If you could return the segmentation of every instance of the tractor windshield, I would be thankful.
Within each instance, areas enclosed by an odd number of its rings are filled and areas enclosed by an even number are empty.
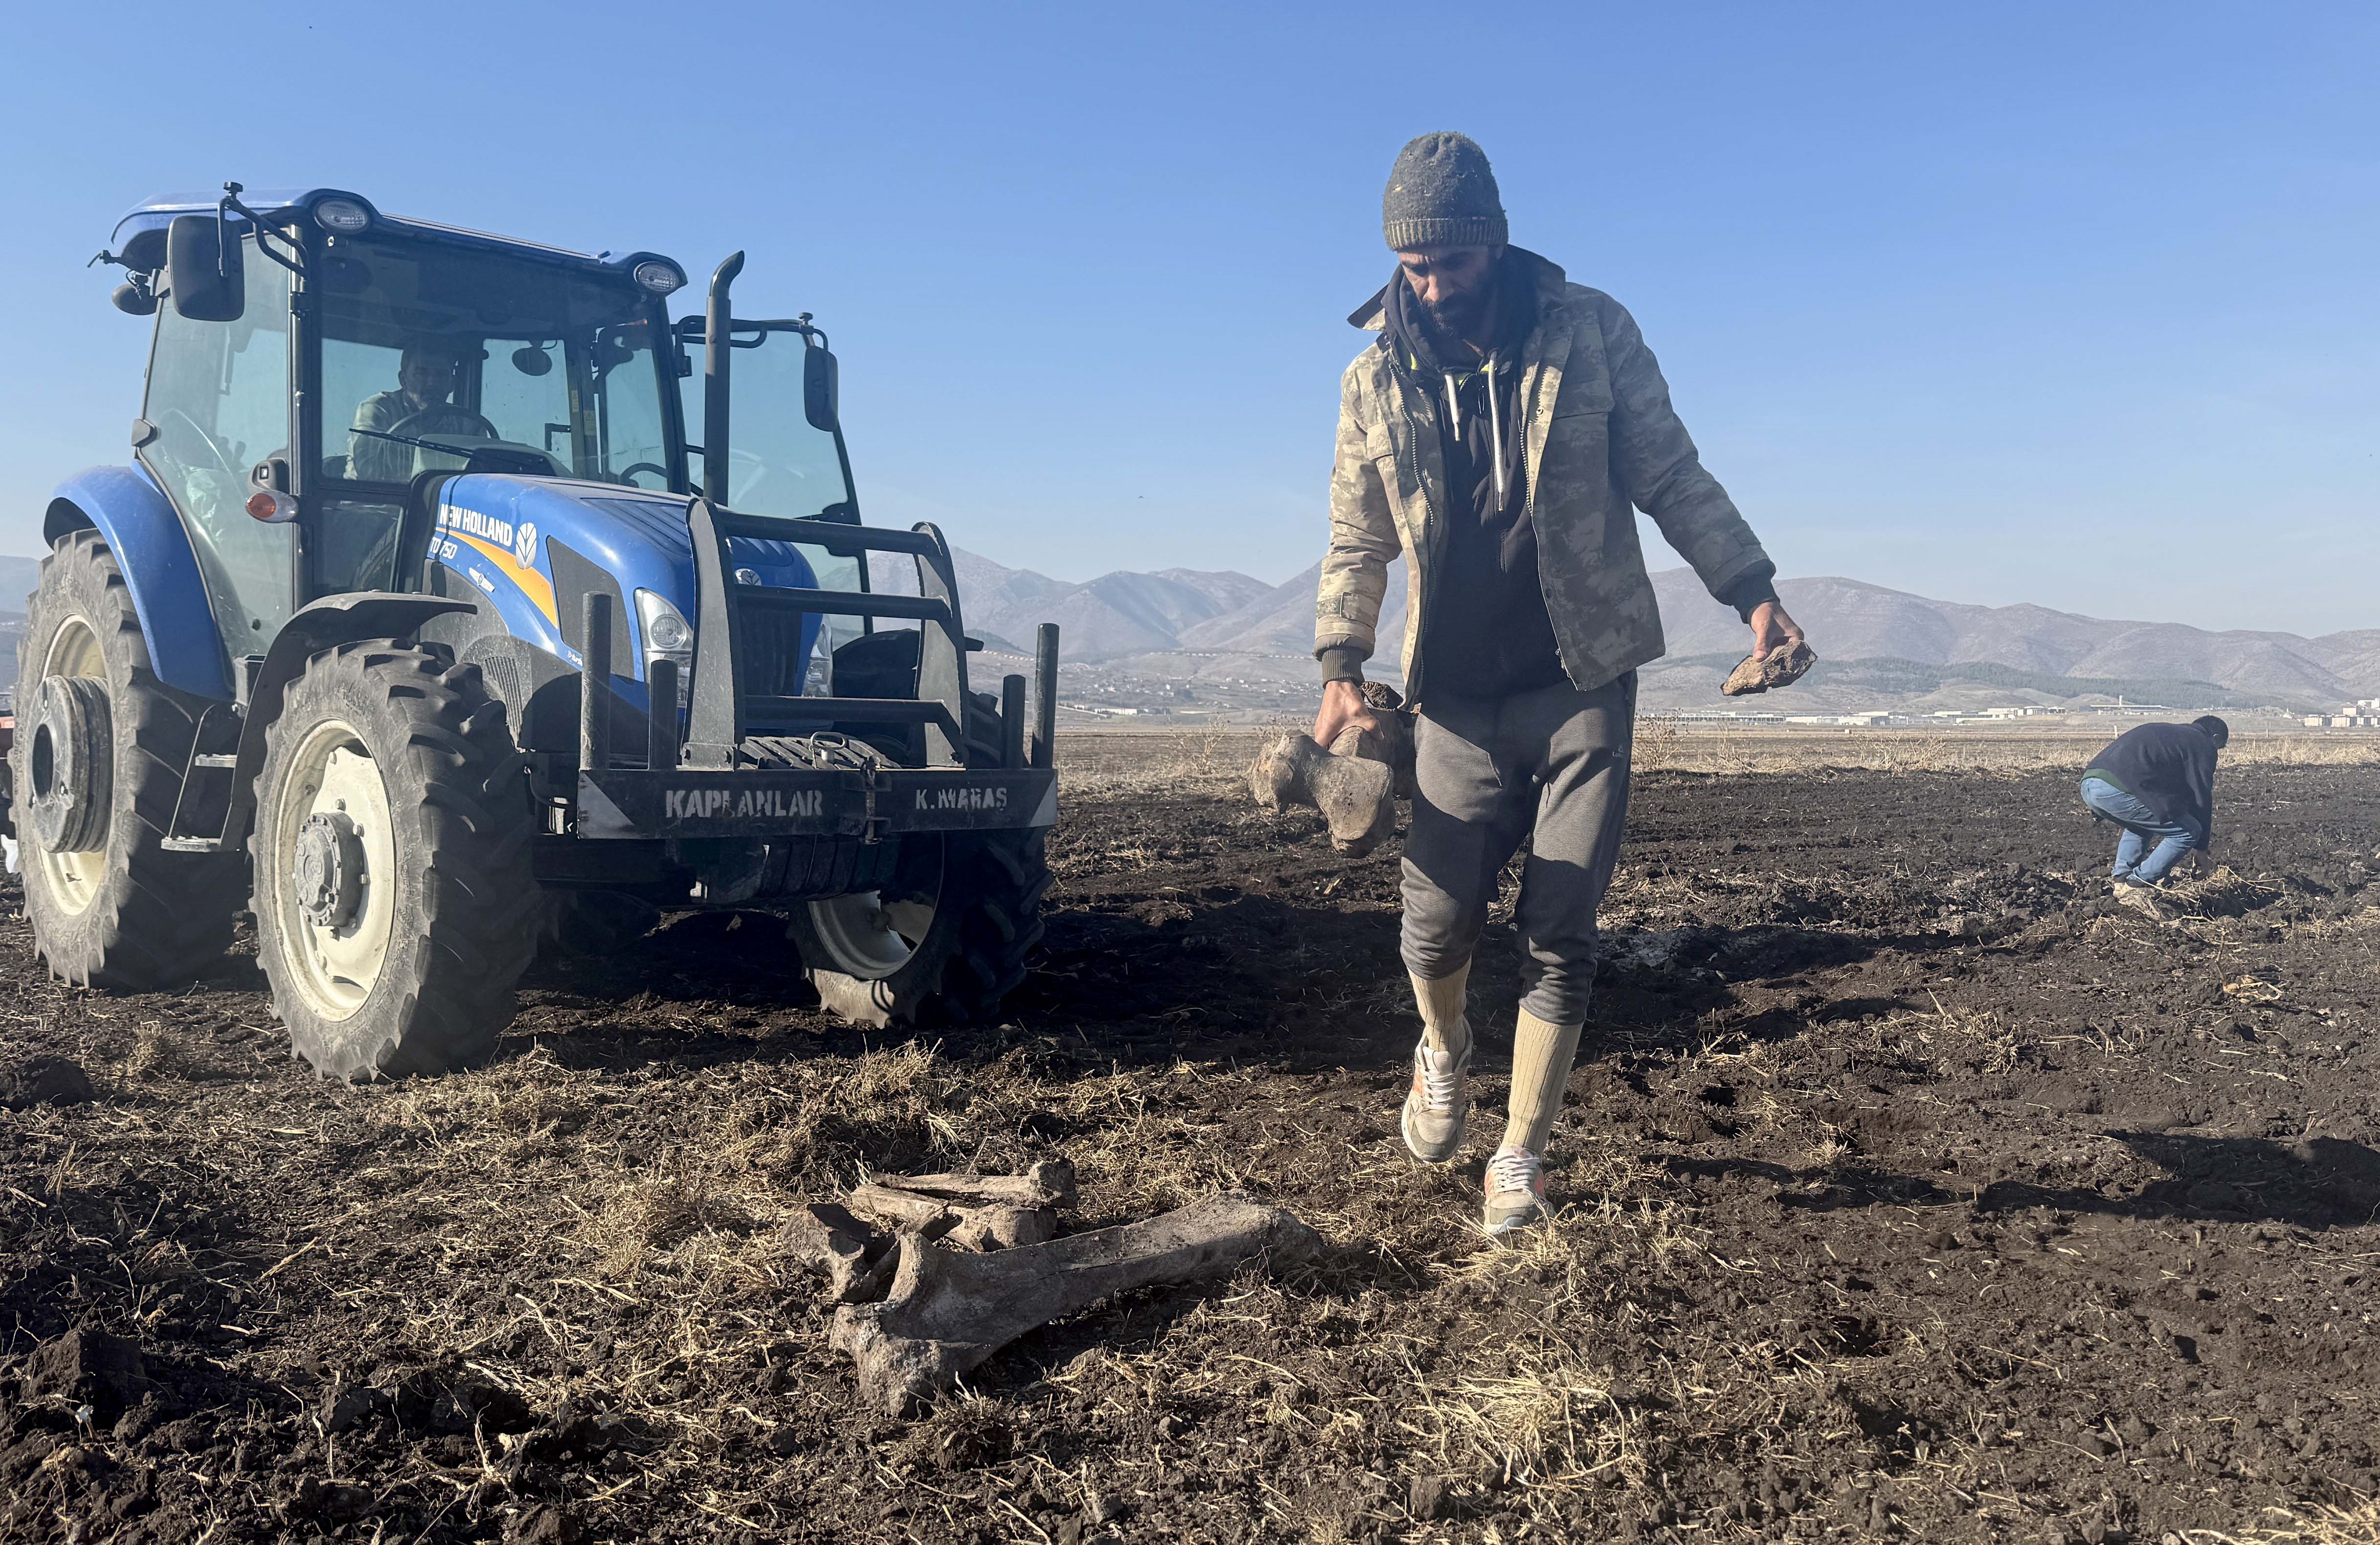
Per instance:
[[[321,272],[321,474],[333,487],[313,547],[320,591],[373,588],[389,582],[403,489],[421,471],[462,468],[474,450],[498,447],[542,462],[553,474],[662,489],[670,480],[662,404],[665,322],[661,305],[628,281],[506,255],[398,238],[334,239]]]

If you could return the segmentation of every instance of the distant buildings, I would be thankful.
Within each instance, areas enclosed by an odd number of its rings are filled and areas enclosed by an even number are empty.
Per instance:
[[[2317,713],[2305,715],[2301,723],[2307,728],[2365,729],[2380,728],[2380,699],[2365,699],[2344,706],[2332,714]]]

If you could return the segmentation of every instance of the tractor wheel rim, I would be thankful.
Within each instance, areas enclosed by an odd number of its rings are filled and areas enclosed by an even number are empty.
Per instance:
[[[53,901],[67,914],[78,917],[91,909],[107,878],[107,856],[104,845],[90,851],[53,853],[42,849],[38,842],[28,841],[20,846],[38,854],[38,864]],[[52,637],[42,671],[42,676],[83,677],[108,683],[106,662],[97,636],[85,618],[78,614],[67,618]],[[38,697],[24,697],[24,700],[38,701]]]
[[[930,903],[912,900],[885,905],[879,893],[870,891],[808,903],[812,930],[825,947],[834,969],[860,980],[879,980],[892,975],[911,962],[931,928],[937,908]]]
[[[397,870],[391,807],[382,772],[355,730],[341,720],[325,720],[310,728],[287,765],[272,837],[274,903],[292,985],[312,1013],[328,1020],[346,1019],[362,1006],[383,973],[393,939]],[[310,816],[343,817],[361,854],[361,873],[353,910],[332,927],[316,921],[299,887],[296,859],[299,835]]]

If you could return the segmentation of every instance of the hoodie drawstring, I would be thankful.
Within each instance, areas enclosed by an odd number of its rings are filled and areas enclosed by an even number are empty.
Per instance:
[[[1485,361],[1491,434],[1491,453],[1498,510],[1500,514],[1506,500],[1505,456],[1498,406],[1495,373],[1496,357],[1491,353]]]
[[[1498,509],[1500,513],[1507,499],[1508,481],[1504,439],[1496,388],[1497,355],[1491,354],[1485,359],[1481,372],[1486,382],[1490,429],[1492,469]],[[1458,441],[1462,438],[1462,410],[1456,371],[1445,371],[1440,372],[1448,402],[1451,432]],[[1410,359],[1410,368],[1418,372],[1422,368],[1418,358]]]

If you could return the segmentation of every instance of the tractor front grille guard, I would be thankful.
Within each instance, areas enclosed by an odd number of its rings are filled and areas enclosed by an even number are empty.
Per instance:
[[[688,515],[698,588],[696,654],[681,742],[677,666],[663,659],[650,665],[645,772],[738,769],[750,729],[851,724],[906,725],[924,768],[963,768],[966,745],[967,651],[950,548],[936,526],[924,522],[905,531],[735,513],[696,497]],[[798,639],[802,616],[852,615],[916,621],[919,635],[915,699],[808,697],[745,691],[739,639],[763,623],[763,614]],[[738,538],[815,545],[840,558],[880,552],[906,554],[916,560],[920,595],[749,585],[736,578],[726,543]],[[1008,771],[1052,767],[1059,629],[1046,623],[1038,630],[1033,734],[1026,736],[1026,677],[1011,675],[1003,680],[1002,767]],[[610,594],[587,593],[579,760],[582,772],[599,773],[613,769]]]

